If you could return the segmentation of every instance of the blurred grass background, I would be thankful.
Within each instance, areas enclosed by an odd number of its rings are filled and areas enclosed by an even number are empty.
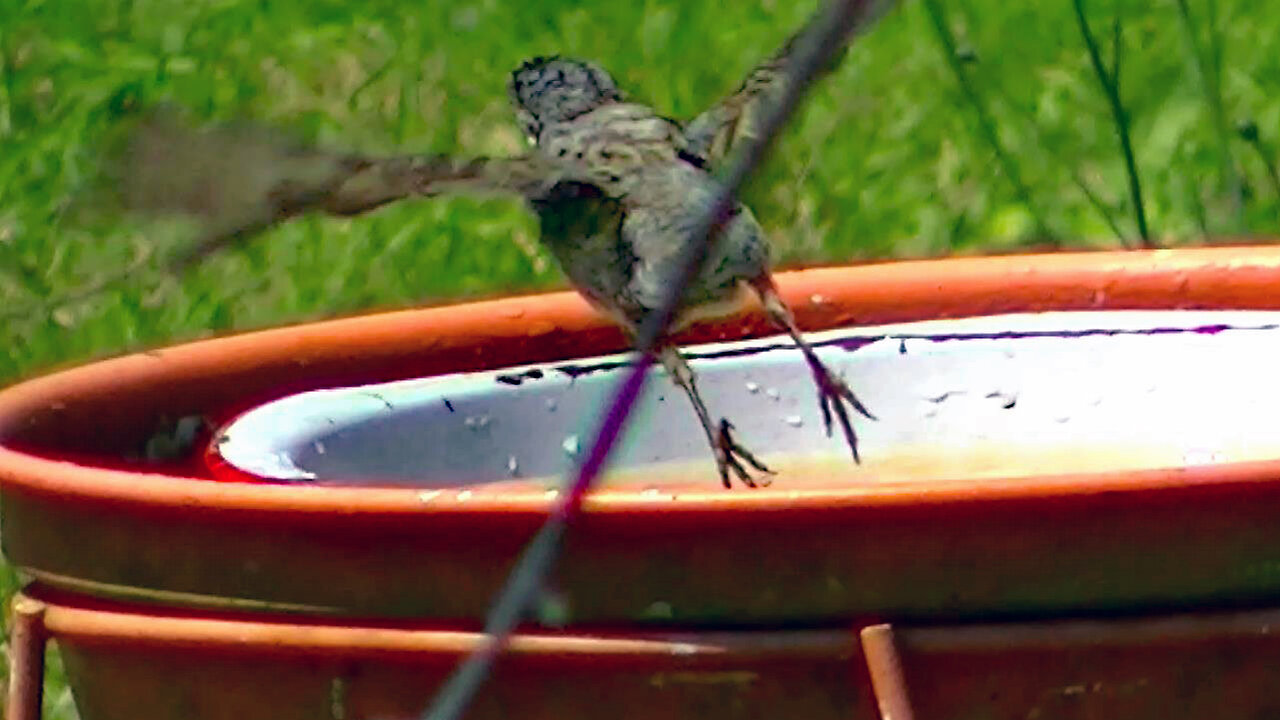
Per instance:
[[[184,241],[183,227],[112,218],[93,209],[90,188],[104,143],[131,114],[160,102],[180,103],[201,120],[251,119],[278,125],[309,141],[367,152],[513,153],[523,144],[507,109],[504,85],[509,69],[531,55],[557,52],[602,60],[634,98],[682,119],[735,88],[745,72],[805,20],[815,2],[685,3],[674,0],[604,3],[461,0],[453,3],[313,0],[9,0],[0,4],[0,385],[61,364],[205,335],[365,311],[564,286],[536,239],[536,226],[516,201],[460,198],[403,204],[354,220],[300,219],[208,262],[174,283],[141,263],[130,286],[53,306],[45,302]],[[908,1],[855,46],[843,66],[820,86],[747,193],[784,266],[1051,247],[1115,247],[1141,244],[1138,215],[1117,133],[1117,117],[1129,133],[1150,241],[1166,247],[1275,232],[1280,195],[1274,152],[1280,118],[1280,6],[1233,0],[1063,0],[1051,3]],[[52,718],[71,717],[74,711],[56,672],[48,697]],[[1103,70],[1093,65],[1078,23],[1076,1],[1089,23]],[[1105,93],[1117,59],[1119,37],[1119,114]],[[7,598],[16,582],[0,565],[0,590]]]

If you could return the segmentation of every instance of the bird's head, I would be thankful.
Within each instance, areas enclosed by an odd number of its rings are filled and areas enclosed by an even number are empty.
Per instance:
[[[613,79],[605,69],[593,63],[553,56],[531,58],[512,72],[508,86],[509,94],[522,127],[529,137],[536,140],[545,126],[567,121],[602,106],[622,99]]]

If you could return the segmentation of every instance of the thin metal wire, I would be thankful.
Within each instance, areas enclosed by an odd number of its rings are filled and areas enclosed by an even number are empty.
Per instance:
[[[591,445],[570,484],[560,494],[548,519],[522,553],[491,608],[480,645],[457,667],[422,715],[423,720],[458,720],[483,684],[515,628],[534,601],[552,567],[568,525],[579,516],[585,494],[602,471],[640,393],[653,358],[653,350],[678,309],[686,288],[693,282],[714,245],[717,226],[728,216],[738,189],[762,161],[777,134],[794,113],[802,97],[822,67],[826,66],[856,30],[865,28],[893,4],[893,0],[831,0],[815,14],[797,44],[789,72],[793,75],[763,120],[759,137],[746,141],[720,177],[720,189],[695,226],[683,250],[679,270],[659,310],[651,314],[641,328],[635,343],[636,359],[621,382]]]

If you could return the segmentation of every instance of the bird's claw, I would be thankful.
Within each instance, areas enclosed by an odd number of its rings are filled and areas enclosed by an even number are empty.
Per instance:
[[[726,419],[721,419],[715,449],[716,460],[722,481],[726,488],[731,488],[730,469],[742,484],[750,488],[769,485],[771,481],[764,477],[757,479],[752,477],[742,461],[766,475],[774,475],[773,471],[733,439],[732,434],[733,425]]]
[[[831,437],[833,426],[833,414],[839,420],[844,436],[856,463],[861,462],[858,450],[858,440],[850,419],[846,403],[863,416],[870,420],[878,420],[866,408],[843,380],[834,376],[825,366],[818,364],[813,368],[819,396],[819,401],[827,436]]]

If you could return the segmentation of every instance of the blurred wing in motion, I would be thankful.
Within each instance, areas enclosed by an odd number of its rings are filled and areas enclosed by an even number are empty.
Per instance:
[[[245,123],[196,128],[170,109],[151,111],[122,132],[122,138],[106,153],[97,183],[107,187],[91,192],[90,208],[111,214],[119,210],[145,217],[182,216],[195,220],[199,228],[197,241],[158,261],[162,275],[173,276],[227,247],[309,211],[341,216],[361,214],[398,200],[452,193],[510,194],[528,198],[543,196],[564,172],[535,155],[506,158],[455,159],[431,155],[374,157],[310,147],[264,126]],[[144,251],[134,262],[67,293],[42,300],[38,306],[0,308],[0,318],[47,312],[65,304],[81,301],[136,279],[150,253]]]
[[[197,262],[232,243],[312,210],[340,216],[357,215],[401,199],[431,196],[449,192],[504,193],[527,196],[539,193],[556,175],[535,157],[457,160],[440,156],[395,156],[378,158],[303,146],[263,127],[243,124],[197,129],[183,123],[173,113],[161,112],[140,123],[128,137],[113,170],[118,195],[125,210],[152,215],[179,214],[196,218],[202,227],[201,240],[172,260],[171,268],[176,270]]]

